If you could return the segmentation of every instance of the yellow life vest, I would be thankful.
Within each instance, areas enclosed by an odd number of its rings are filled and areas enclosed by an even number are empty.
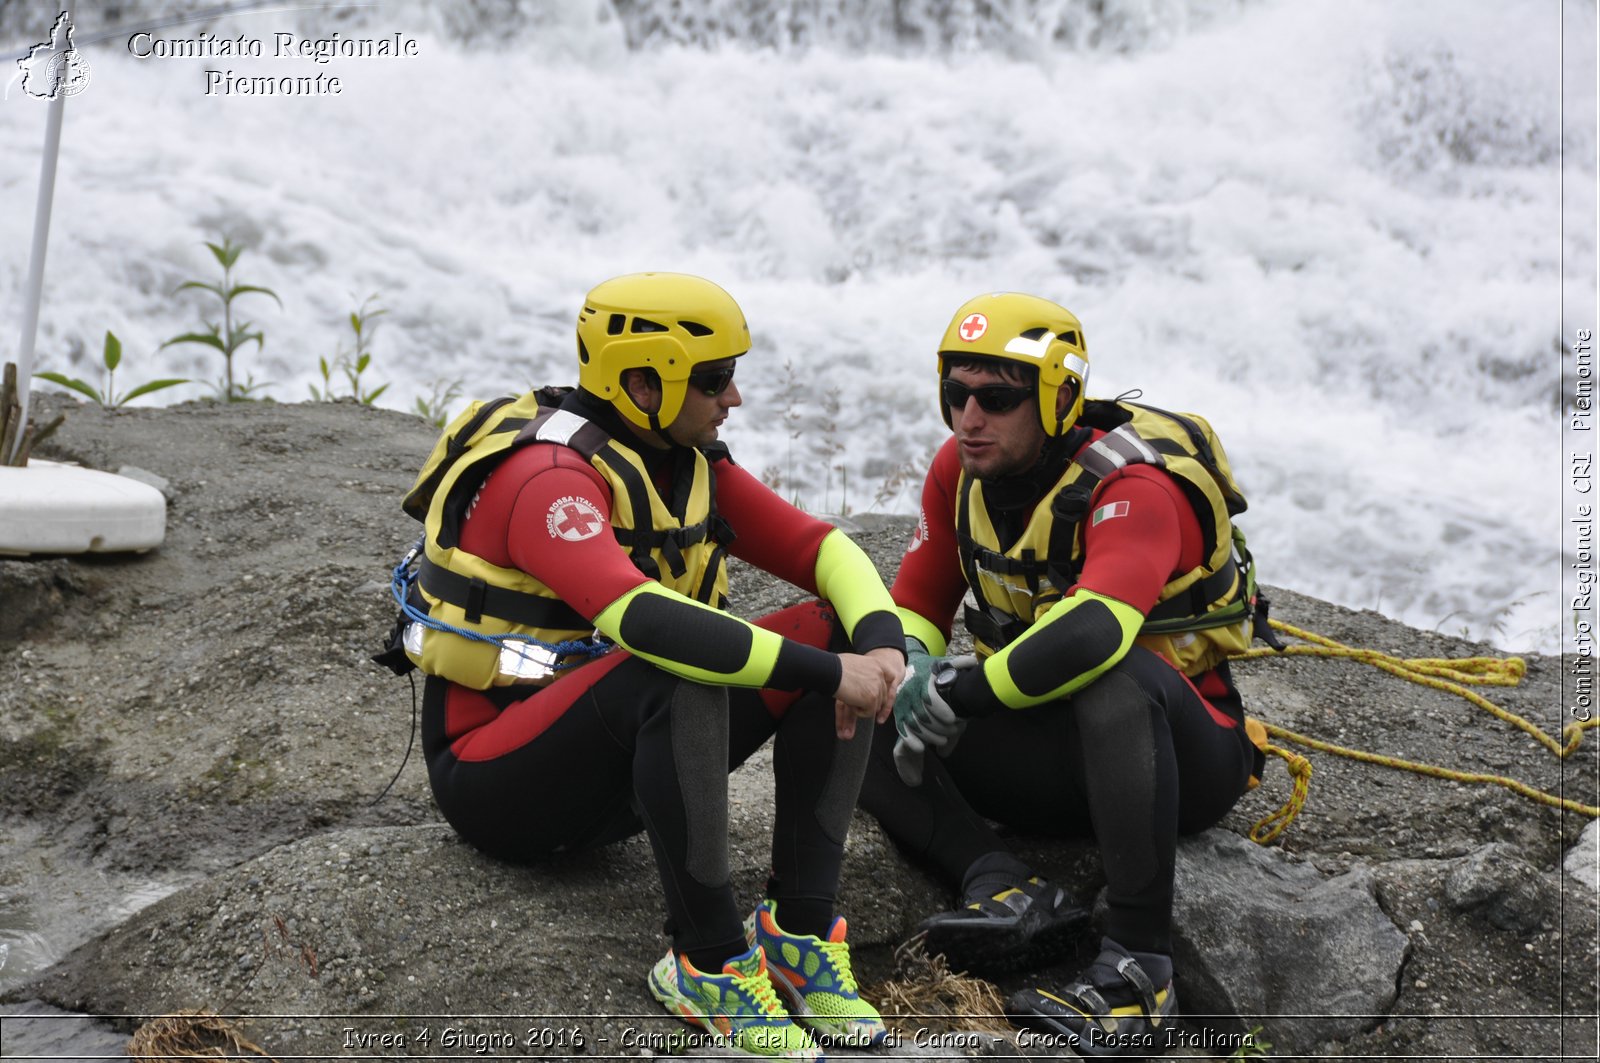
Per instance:
[[[962,567],[980,608],[967,607],[966,620],[981,657],[995,652],[1026,630],[1075,583],[1083,556],[1083,534],[1091,497],[1099,486],[1128,465],[1141,464],[1164,470],[1179,484],[1198,516],[1203,538],[1203,562],[1165,584],[1136,641],[1165,657],[1188,675],[1198,675],[1250,644],[1255,591],[1251,560],[1243,538],[1230,519],[1247,508],[1219,441],[1205,419],[1128,402],[1087,402],[1080,423],[1107,433],[1080,451],[1034,511],[1020,537],[1002,552],[979,481],[962,473],[958,484],[957,535]]]
[[[497,566],[459,547],[460,526],[487,474],[515,450],[537,443],[564,445],[584,456],[612,488],[611,532],[638,569],[664,586],[721,609],[727,602],[726,549],[733,532],[715,511],[715,474],[707,452],[687,448],[676,460],[671,505],[657,491],[641,457],[562,399],[571,389],[547,388],[518,397],[474,404],[446,428],[402,506],[426,525],[422,549],[416,560],[408,593],[413,612],[396,631],[406,659],[426,672],[475,689],[551,681],[558,671],[580,664],[606,649],[589,622],[538,579],[518,569]]]

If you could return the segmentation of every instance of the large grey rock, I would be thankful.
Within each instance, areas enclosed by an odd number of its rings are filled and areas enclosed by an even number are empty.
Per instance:
[[[1446,896],[1459,911],[1481,913],[1494,927],[1519,933],[1525,933],[1554,922],[1552,911],[1560,902],[1559,889],[1535,868],[1520,858],[1514,849],[1503,843],[1492,843],[1465,857],[1446,880]]]
[[[1376,1025],[1396,1000],[1396,978],[1408,952],[1408,941],[1378,906],[1371,875],[1362,869],[1330,877],[1226,831],[1213,830],[1179,843],[1174,920],[1176,964],[1181,976],[1180,1000],[1187,1015],[1241,1016],[1248,1024],[1263,1023],[1268,1039],[1281,1050],[1306,1051],[1321,1042],[1346,1038]]]

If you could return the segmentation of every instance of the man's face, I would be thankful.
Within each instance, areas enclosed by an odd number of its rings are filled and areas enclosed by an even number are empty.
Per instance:
[[[961,465],[968,475],[986,480],[994,480],[1026,471],[1038,458],[1047,436],[1039,420],[1037,401],[1032,398],[1003,413],[983,410],[976,396],[969,396],[963,407],[950,406],[951,424],[957,442]],[[991,366],[953,366],[947,378],[972,389],[993,385],[1018,386],[1016,381],[1007,379]]]
[[[737,386],[732,379],[727,380],[726,387],[715,395],[708,395],[703,384],[716,384],[719,371],[732,369],[737,359],[729,358],[697,366],[688,381],[682,406],[677,416],[666,429],[668,436],[678,445],[698,447],[717,441],[719,428],[727,418],[729,410],[743,403]]]

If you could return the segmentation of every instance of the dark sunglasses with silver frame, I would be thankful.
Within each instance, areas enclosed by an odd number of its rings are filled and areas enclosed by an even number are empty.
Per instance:
[[[713,397],[721,395],[732,382],[736,366],[730,365],[724,367],[693,372],[687,378],[688,383],[708,396]]]
[[[1005,413],[1032,399],[1035,393],[1033,386],[1018,386],[995,384],[973,388],[946,377],[941,383],[941,394],[945,404],[954,409],[964,409],[969,397],[976,397],[980,408],[989,413]]]

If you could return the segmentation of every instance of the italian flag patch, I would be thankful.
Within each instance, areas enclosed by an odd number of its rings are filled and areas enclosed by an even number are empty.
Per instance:
[[[1126,501],[1118,501],[1100,507],[1093,511],[1091,522],[1091,526],[1096,525],[1105,520],[1128,515],[1130,508],[1130,503]]]

